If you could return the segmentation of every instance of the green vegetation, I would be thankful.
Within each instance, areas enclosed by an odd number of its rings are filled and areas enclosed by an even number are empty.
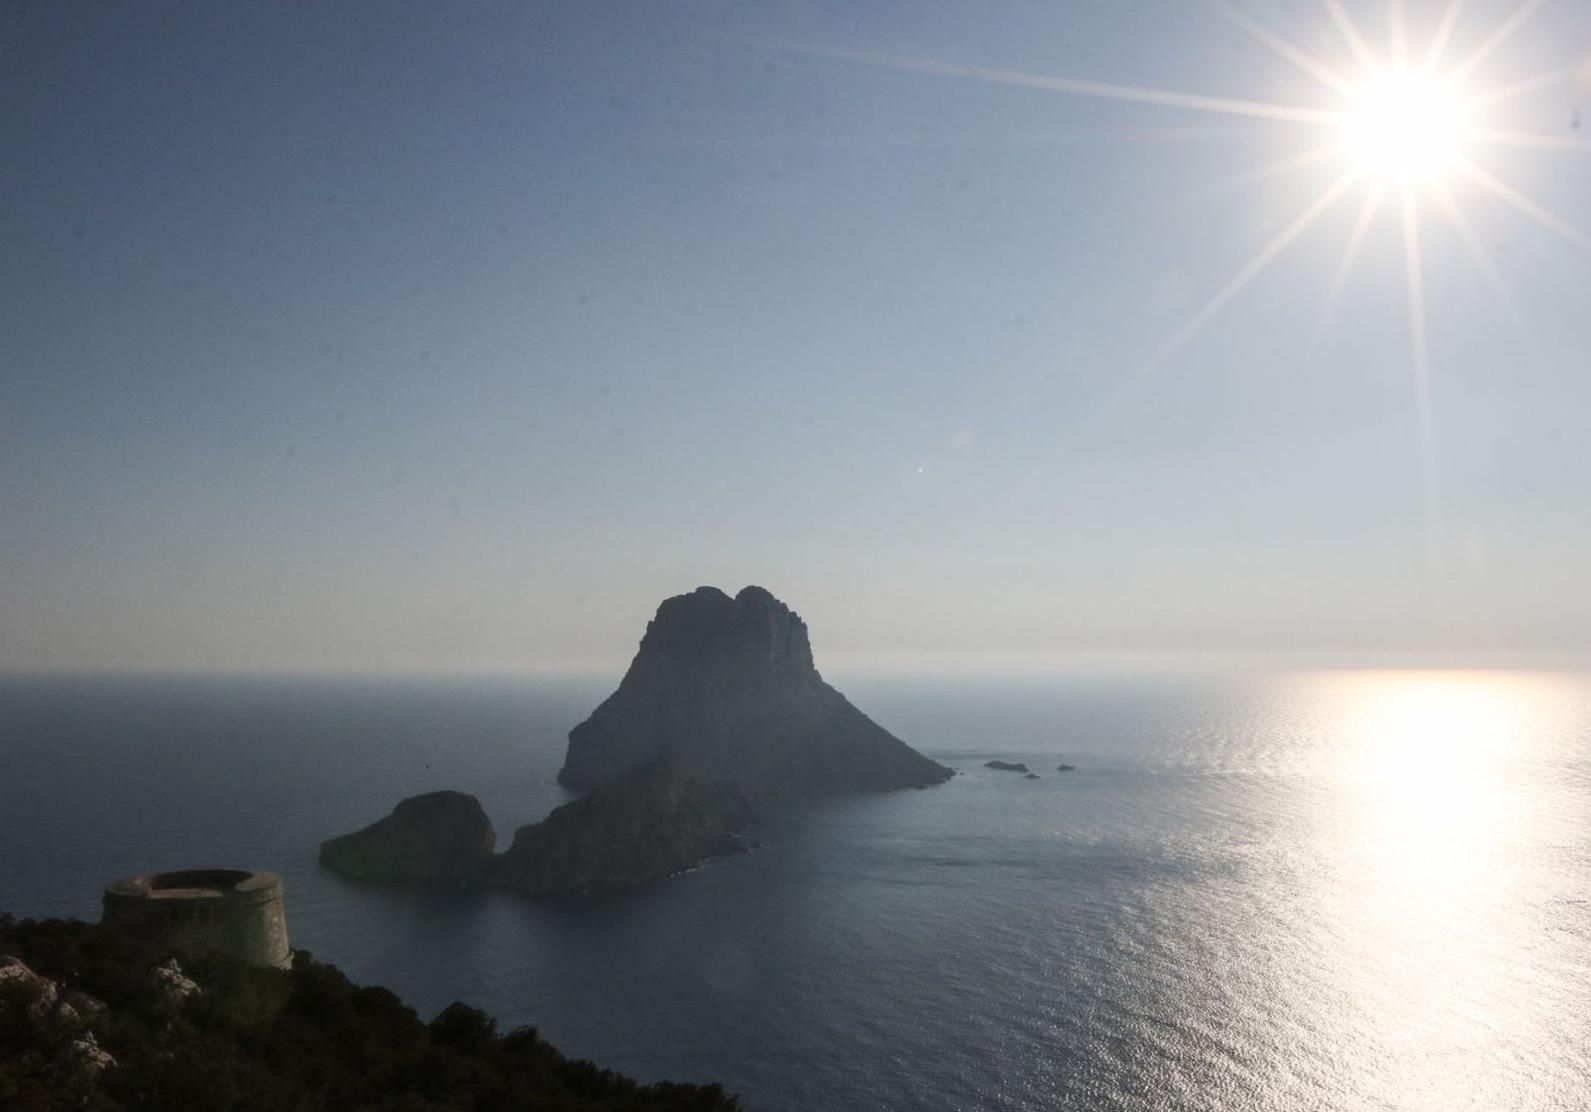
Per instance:
[[[26,964],[0,983],[0,1107],[12,1112],[40,1110],[205,1109],[214,1112],[305,1112],[358,1109],[416,1112],[423,1110],[737,1110],[740,1104],[718,1087],[667,1083],[644,1085],[584,1061],[567,1059],[526,1026],[500,1036],[491,1016],[456,1002],[427,1024],[386,988],[356,986],[335,968],[298,951],[290,972],[251,967],[217,954],[184,961],[182,972],[157,970],[167,956],[97,925],[74,921],[19,921],[0,914],[0,953]],[[85,1043],[111,1055],[114,1065],[96,1066],[85,1057]]]

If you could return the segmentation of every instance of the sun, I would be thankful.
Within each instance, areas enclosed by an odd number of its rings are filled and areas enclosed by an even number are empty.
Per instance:
[[[1454,84],[1436,76],[1420,72],[1405,71],[1370,74],[1354,89],[1342,121],[1342,139],[1353,165],[1370,178],[1401,185],[1442,183],[1462,164],[1471,127],[1469,104]]]
[[[1241,9],[1250,0],[1205,0],[1222,19],[1319,84],[1319,97],[1285,102],[1160,88],[852,49],[788,47],[798,53],[940,77],[1219,116],[1269,128],[1298,145],[1292,154],[1229,179],[1226,186],[1245,186],[1333,163],[1330,184],[1281,226],[1166,339],[1072,424],[1074,441],[1110,413],[1186,346],[1325,216],[1357,193],[1359,210],[1340,246],[1340,259],[1320,303],[1320,322],[1330,320],[1367,242],[1380,233],[1401,244],[1414,405],[1414,435],[1432,584],[1445,581],[1444,552],[1447,548],[1438,490],[1424,243],[1443,230],[1463,247],[1509,317],[1521,317],[1491,250],[1466,213],[1473,201],[1495,202],[1590,254],[1591,236],[1506,179],[1508,149],[1591,156],[1591,137],[1510,127],[1510,106],[1554,86],[1572,85],[1585,70],[1578,50],[1559,67],[1497,83],[1496,62],[1548,0],[1513,0],[1500,22],[1479,24],[1466,0],[1421,3],[1416,34],[1410,35],[1407,0],[1363,0],[1354,7],[1381,11],[1375,23],[1388,31],[1384,42],[1366,35],[1344,0],[1322,0],[1333,34],[1318,36],[1323,54],[1279,33]]]

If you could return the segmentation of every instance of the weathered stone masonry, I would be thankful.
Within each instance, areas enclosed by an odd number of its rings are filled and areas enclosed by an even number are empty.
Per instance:
[[[104,889],[102,921],[106,925],[149,935],[181,952],[219,951],[256,965],[287,969],[291,964],[280,878],[274,873],[219,869],[201,869],[140,875],[115,882]]]

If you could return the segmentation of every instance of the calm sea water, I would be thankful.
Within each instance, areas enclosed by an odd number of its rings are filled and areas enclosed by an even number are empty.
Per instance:
[[[102,883],[141,870],[215,864],[267,867],[285,875],[292,940],[362,980],[390,985],[427,1015],[460,998],[495,1013],[505,1027],[531,1022],[563,1050],[645,1078],[721,1079],[754,1109],[1582,1109],[1591,1107],[1591,680],[1561,674],[1335,673],[1246,680],[1090,679],[840,683],[878,721],[965,774],[937,789],[834,801],[767,823],[759,850],[626,895],[536,902],[505,895],[446,896],[349,885],[316,869],[317,842],[381,817],[403,795],[448,786],[480,795],[503,841],[566,797],[552,782],[568,731],[604,693],[604,684],[490,681],[68,680],[0,682],[0,910],[96,918]],[[1041,780],[981,768],[989,758],[1028,761]]]

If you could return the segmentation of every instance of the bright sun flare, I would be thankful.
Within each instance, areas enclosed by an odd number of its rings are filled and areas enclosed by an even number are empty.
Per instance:
[[[1318,53],[1263,24],[1237,6],[1246,0],[1206,0],[1221,17],[1322,86],[1319,102],[1290,103],[1141,86],[857,50],[817,49],[800,52],[923,74],[1230,117],[1270,127],[1310,143],[1295,153],[1230,179],[1234,186],[1269,180],[1332,162],[1340,164],[1336,179],[1275,233],[1167,339],[1088,413],[1079,430],[1111,410],[1195,337],[1296,242],[1351,195],[1361,198],[1329,287],[1321,300],[1321,321],[1330,318],[1372,232],[1379,223],[1401,241],[1416,422],[1416,441],[1432,583],[1442,581],[1445,543],[1439,511],[1423,244],[1433,223],[1456,238],[1510,316],[1519,317],[1497,263],[1465,211],[1473,200],[1493,201],[1591,254],[1591,236],[1509,181],[1500,156],[1508,149],[1591,155],[1591,138],[1508,126],[1508,106],[1545,89],[1573,83],[1583,63],[1575,56],[1558,68],[1496,83],[1497,57],[1547,1],[1517,0],[1500,22],[1486,25],[1463,0],[1421,3],[1411,30],[1408,0],[1365,0],[1353,6],[1374,17],[1387,36],[1366,35],[1344,0],[1322,0],[1333,35]]]
[[[1469,126],[1467,106],[1455,86],[1438,78],[1415,72],[1395,72],[1371,75],[1355,89],[1343,121],[1343,140],[1354,162],[1361,171],[1376,178],[1399,183],[1439,183],[1460,163]]]

